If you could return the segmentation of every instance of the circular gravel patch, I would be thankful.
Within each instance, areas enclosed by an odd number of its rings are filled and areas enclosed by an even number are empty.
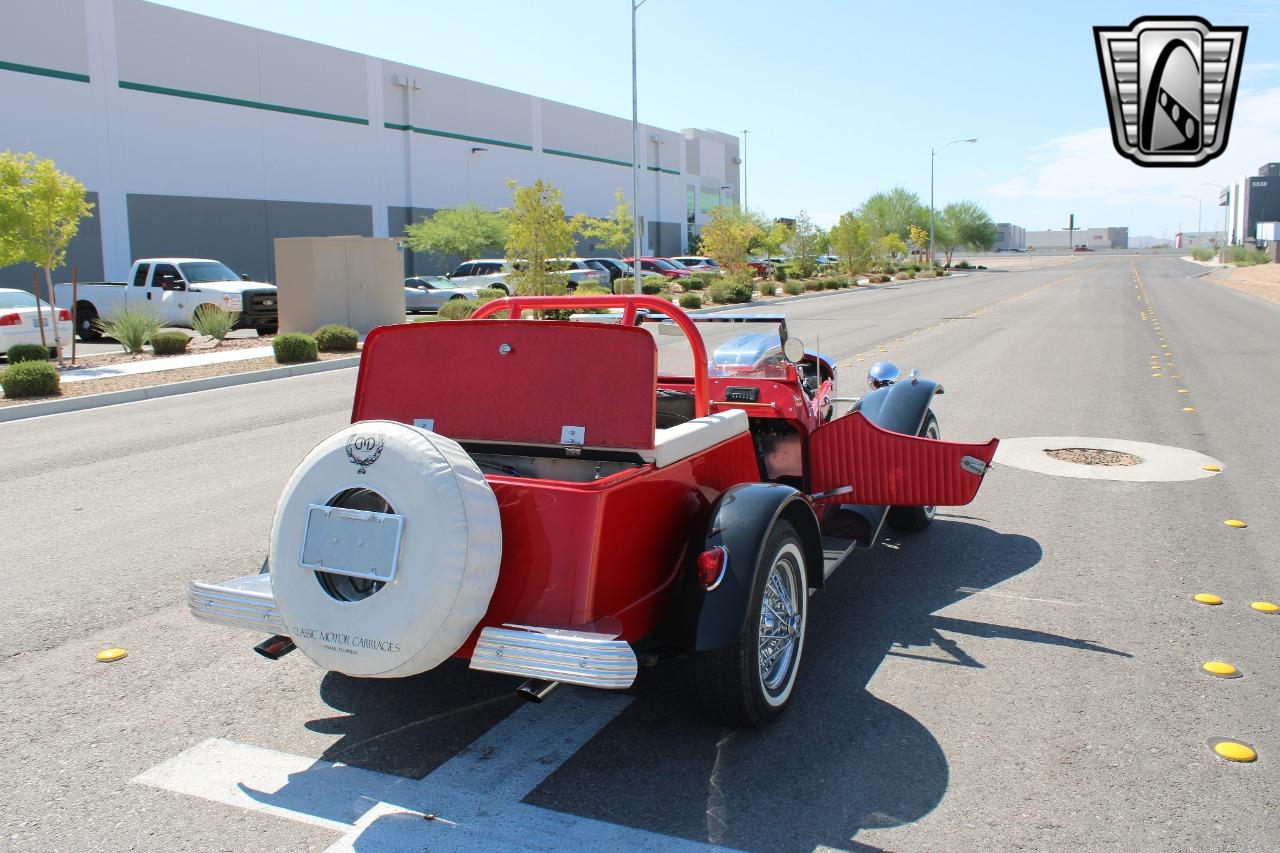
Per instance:
[[[1129,466],[1141,464],[1145,461],[1140,457],[1133,454],[1119,451],[1094,448],[1062,448],[1060,449],[1048,449],[1043,452],[1053,459],[1076,464],[1108,466]]]
[[[1204,471],[1202,466],[1224,467],[1220,461],[1201,453],[1183,448],[1119,439],[1073,436],[1027,437],[1002,439],[994,460],[994,464],[1007,466],[1049,475],[1088,479],[1140,482],[1163,482],[1193,480],[1216,476],[1220,471]]]

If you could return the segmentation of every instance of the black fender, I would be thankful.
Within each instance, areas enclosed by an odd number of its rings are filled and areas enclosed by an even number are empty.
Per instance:
[[[696,579],[696,571],[690,572],[691,583],[685,588],[692,590],[696,606],[691,609],[694,619],[691,650],[708,651],[729,646],[737,640],[743,629],[756,574],[760,569],[761,549],[778,519],[788,520],[799,533],[806,560],[809,586],[815,588],[823,585],[823,555],[818,523],[812,507],[802,493],[788,485],[773,483],[748,483],[729,488],[713,505],[702,551],[721,545],[729,553],[722,581],[712,590],[704,590]]]
[[[861,399],[858,408],[868,420],[884,429],[908,435],[917,435],[923,424],[935,395],[944,393],[942,386],[937,382],[919,378],[914,383],[909,380],[902,380],[894,384],[871,391]]]

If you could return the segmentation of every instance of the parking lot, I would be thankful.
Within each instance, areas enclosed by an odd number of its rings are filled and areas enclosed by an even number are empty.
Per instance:
[[[320,671],[299,653],[272,664],[251,652],[254,636],[193,621],[182,599],[187,582],[244,575],[261,564],[280,487],[306,450],[348,421],[355,373],[352,369],[0,425],[0,481],[9,615],[0,625],[6,724],[0,731],[3,776],[27,780],[7,789],[0,848],[16,850],[658,850],[1280,850],[1279,617],[1250,609],[1251,601],[1280,601],[1276,424],[1280,419],[1280,308],[1198,278],[1201,268],[1173,257],[1109,253],[1060,258],[1031,267],[837,293],[784,304],[792,333],[839,359],[842,394],[859,395],[868,364],[887,357],[946,386],[935,406],[944,438],[1026,440],[1034,448],[1086,447],[1089,438],[1139,441],[1206,454],[1224,469],[1138,481],[1043,474],[1001,459],[971,506],[941,510],[935,525],[851,556],[814,599],[793,706],[763,731],[733,731],[706,722],[691,703],[680,660],[643,670],[635,688],[619,694],[564,687],[538,706],[514,698],[515,679],[469,671],[461,660],[412,679],[363,681]],[[1216,738],[1238,739],[1258,751],[1255,763],[1227,763],[1210,748]],[[1232,662],[1244,677],[1216,680],[1200,669],[1210,659]],[[130,654],[112,665],[95,662],[95,652],[119,645]],[[1220,606],[1196,604],[1195,593],[1220,595]]]

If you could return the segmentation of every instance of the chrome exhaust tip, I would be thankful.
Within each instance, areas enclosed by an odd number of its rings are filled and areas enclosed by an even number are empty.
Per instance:
[[[275,635],[253,647],[254,651],[266,658],[273,661],[278,660],[297,648],[290,637],[282,635]]]
[[[541,703],[559,686],[560,682],[529,679],[519,686],[516,691],[517,696],[527,701],[535,703]]]

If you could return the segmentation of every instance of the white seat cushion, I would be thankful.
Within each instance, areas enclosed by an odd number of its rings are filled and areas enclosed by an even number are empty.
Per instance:
[[[642,458],[660,468],[664,467],[691,456],[748,431],[749,420],[745,410],[731,409],[691,420],[678,426],[655,431],[655,446],[652,451],[646,450],[637,451]]]

